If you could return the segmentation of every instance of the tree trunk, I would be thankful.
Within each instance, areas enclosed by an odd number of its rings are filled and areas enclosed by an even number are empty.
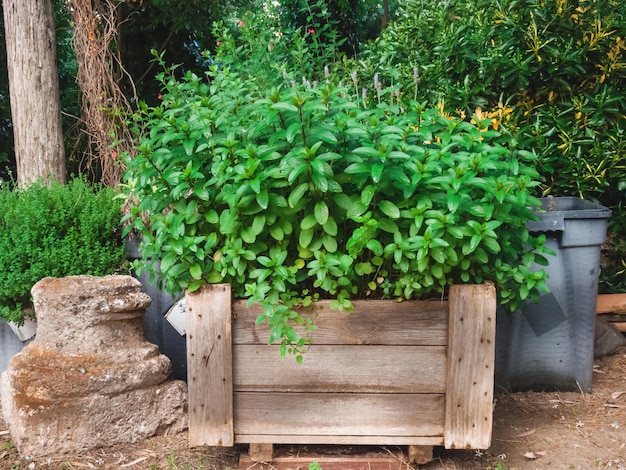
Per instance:
[[[383,0],[383,12],[381,16],[381,31],[383,31],[387,28],[389,21],[389,1],[387,0]]]
[[[56,54],[56,43],[52,0],[3,0],[3,4],[11,109],[14,133],[18,185],[22,186],[40,179],[47,181],[54,179],[62,183],[66,183],[66,169],[61,119]]]

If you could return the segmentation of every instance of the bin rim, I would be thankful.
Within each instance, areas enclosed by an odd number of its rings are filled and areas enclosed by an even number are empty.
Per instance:
[[[566,219],[603,219],[611,217],[612,211],[608,208],[598,203],[573,196],[564,196],[562,197],[548,197],[538,198],[542,206],[533,208],[533,213],[543,219],[545,215],[549,218],[556,216]],[[549,210],[552,205],[553,209]]]

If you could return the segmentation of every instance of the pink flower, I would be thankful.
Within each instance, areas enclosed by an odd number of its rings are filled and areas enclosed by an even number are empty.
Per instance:
[[[114,151],[111,152],[111,157],[114,159],[118,157],[118,153]]]
[[[309,34],[313,35],[314,33],[315,35],[315,31],[314,28],[309,28],[308,30]]]
[[[244,26],[244,23],[241,19],[238,23],[238,25],[240,28]]]
[[[218,41],[217,43],[216,43],[217,48],[218,47],[222,44]]]
[[[162,100],[163,97],[162,94],[159,94],[158,97],[159,100]]]

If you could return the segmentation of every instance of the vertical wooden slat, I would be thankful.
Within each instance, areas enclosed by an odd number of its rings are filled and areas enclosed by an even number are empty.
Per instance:
[[[449,346],[445,414],[444,444],[446,448],[487,449],[491,443],[492,421],[492,407],[494,378],[496,291],[492,283],[479,285],[455,285],[451,287],[449,301],[450,312],[449,329]]]
[[[187,328],[187,351],[189,418],[189,446],[207,445],[212,446],[234,446],[234,440],[231,313],[231,289],[229,283],[204,286],[196,292],[186,292]]]

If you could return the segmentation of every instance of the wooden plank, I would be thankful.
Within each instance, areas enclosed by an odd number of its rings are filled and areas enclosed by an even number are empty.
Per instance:
[[[239,435],[235,432],[235,440],[236,444],[249,444],[253,437],[256,443],[263,443],[299,445],[309,445],[313,444],[328,445],[362,445],[367,446],[390,445],[399,446],[417,445],[430,446],[444,446],[444,440],[443,435],[439,436],[405,435],[400,436],[362,435],[357,436],[353,435],[298,435],[286,436],[283,434],[266,434],[254,436],[244,435]]]
[[[400,302],[385,300],[354,301],[355,312],[341,312],[329,308],[330,301],[323,300],[315,303],[315,309],[303,310],[303,315],[313,318],[318,329],[312,332],[312,338],[315,344],[360,344],[415,345],[446,345],[448,340],[448,301],[410,301]],[[235,319],[233,325],[233,340],[235,344],[266,344],[269,333],[266,324],[255,325],[256,317],[263,312],[258,304],[247,307],[245,301],[237,301],[232,305]],[[304,335],[304,331],[300,328],[299,334]]]
[[[445,448],[455,448],[488,449],[491,443],[494,376],[496,293],[493,284],[453,285],[450,290],[450,304],[448,373],[445,409]]]
[[[231,290],[229,284],[207,285],[194,293],[186,292],[187,328],[187,356],[189,411],[189,441],[191,446],[207,445],[212,446],[234,446],[232,357],[231,310]]]
[[[606,313],[598,315],[600,319],[601,318],[605,320],[610,323],[616,323],[625,322],[626,320],[626,316],[623,314]]]
[[[250,456],[244,454],[240,455],[239,470],[286,470],[307,469],[309,465],[315,462],[324,470],[410,470],[412,468],[404,455],[394,455],[390,454],[384,455],[370,455],[366,454],[360,455],[332,455],[311,453],[303,450],[300,454],[288,456],[284,455],[275,457],[271,464],[267,463],[254,461]]]
[[[616,294],[598,294],[597,299],[597,306],[596,311],[598,314],[609,313],[622,314],[626,314],[626,293],[620,293]]]
[[[445,393],[446,350],[444,346],[325,345],[314,344],[304,356],[303,363],[298,365],[293,357],[279,358],[278,346],[258,345],[234,345],[233,350],[234,372],[234,391],[331,392],[354,393]]]
[[[273,443],[296,443],[294,436],[306,436],[308,444],[337,444],[337,436],[354,436],[350,443],[359,445],[358,436],[384,436],[388,439],[397,436],[442,436],[444,417],[444,396],[440,394],[346,394],[272,393],[235,392],[234,400],[236,441],[240,443],[253,442],[268,442],[262,437],[267,434],[273,434]],[[396,443],[379,440],[377,444],[388,445]],[[422,444],[418,440],[412,444]]]

